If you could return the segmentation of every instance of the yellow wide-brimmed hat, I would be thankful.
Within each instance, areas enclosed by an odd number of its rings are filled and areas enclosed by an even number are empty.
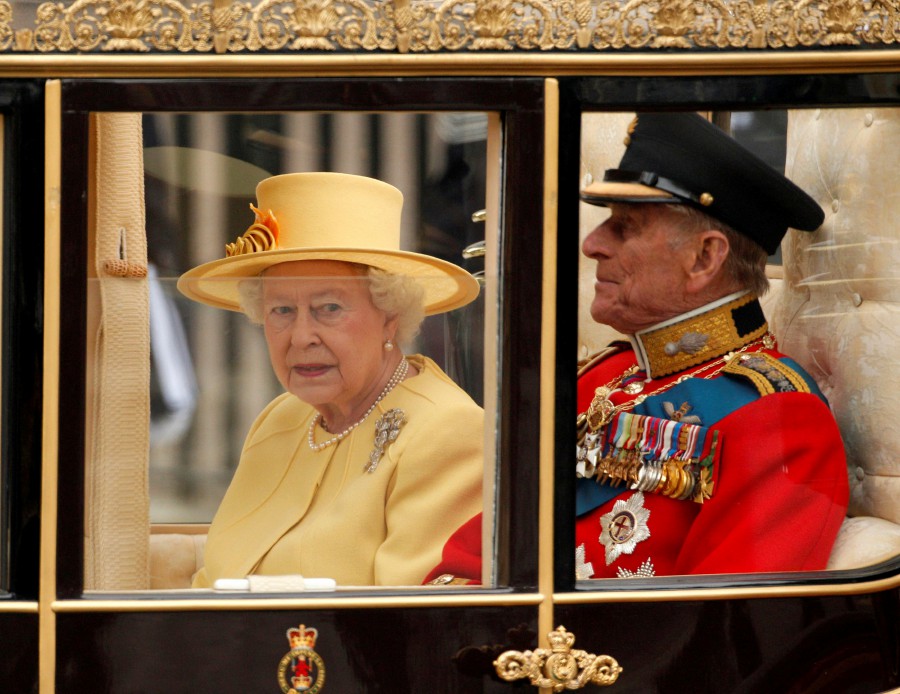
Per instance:
[[[471,274],[455,264],[424,254],[400,250],[400,224],[403,195],[397,188],[378,180],[362,176],[327,172],[280,174],[263,180],[256,187],[257,207],[252,207],[257,219],[240,238],[226,246],[226,257],[200,265],[184,273],[178,280],[178,289],[189,298],[216,307],[239,311],[238,286],[240,280],[258,276],[266,269],[280,263],[301,260],[332,260],[361,264],[417,279],[424,289],[424,305],[426,316],[462,307],[477,297],[480,286]]]

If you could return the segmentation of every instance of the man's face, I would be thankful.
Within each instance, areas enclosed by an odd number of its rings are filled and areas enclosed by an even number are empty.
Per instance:
[[[582,247],[584,254],[597,262],[591,315],[597,322],[608,325],[623,333],[631,334],[682,313],[689,305],[685,292],[686,244],[679,245],[678,217],[676,213],[659,204],[610,204],[611,216],[587,236]]]

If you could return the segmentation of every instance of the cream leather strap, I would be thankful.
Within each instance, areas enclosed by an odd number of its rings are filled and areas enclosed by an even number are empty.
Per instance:
[[[150,346],[143,174],[141,114],[110,113],[95,115],[95,170],[90,249],[94,267],[89,268],[88,355],[88,420],[86,439],[85,589],[118,590],[137,590],[149,588],[149,494],[148,483]]]

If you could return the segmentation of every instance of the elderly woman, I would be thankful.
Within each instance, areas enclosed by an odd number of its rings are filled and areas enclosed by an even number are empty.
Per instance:
[[[440,558],[443,544],[460,523],[480,510],[483,448],[483,411],[428,357],[403,354],[399,346],[414,336],[424,315],[451,310],[469,302],[478,294],[478,283],[461,268],[433,257],[399,250],[401,192],[386,183],[365,177],[331,173],[301,173],[270,177],[257,186],[257,220],[239,240],[226,246],[227,257],[194,268],[179,279],[179,290],[196,301],[245,313],[263,326],[272,367],[285,392],[263,410],[248,434],[236,473],[210,527],[203,567],[194,578],[194,587],[209,587],[218,578],[294,574],[335,579],[339,585],[418,585]]]

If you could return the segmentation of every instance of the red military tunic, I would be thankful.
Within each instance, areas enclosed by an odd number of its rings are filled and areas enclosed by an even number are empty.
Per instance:
[[[711,495],[701,503],[599,482],[594,478],[579,478],[576,502],[576,577],[589,578],[816,570],[824,568],[847,507],[848,487],[844,450],[837,426],[825,400],[811,377],[767,340],[767,326],[755,297],[747,295],[727,298],[638,335],[633,343],[642,353],[641,363],[651,371],[637,369],[618,383],[618,378],[639,364],[635,349],[623,349],[596,362],[578,376],[578,412],[586,413],[599,386],[616,385],[608,400],[620,409],[610,426],[623,416],[638,415],[662,426],[675,419],[705,429],[715,448]],[[444,546],[443,560],[425,580],[440,584],[478,582],[481,575],[480,514],[461,527]],[[686,341],[691,349],[703,342],[695,354],[665,354]],[[643,390],[629,394],[622,388],[639,382]],[[733,360],[723,359],[731,352],[737,353]]]
[[[823,569],[847,507],[847,480],[842,443],[828,406],[815,394],[792,392],[762,396],[727,413],[715,422],[703,422],[720,432],[722,448],[714,495],[702,504],[644,492],[641,506],[650,512],[645,522],[650,535],[608,564],[605,560],[601,521],[616,505],[641,492],[625,492],[577,518],[575,547],[584,546],[584,562],[594,569],[582,578],[636,574],[649,559],[656,575],[702,573],[725,573]],[[634,353],[630,350],[605,361],[587,373],[579,383],[579,409],[586,410],[597,384],[603,385],[634,362]],[[634,409],[638,413],[662,406],[651,398]],[[681,386],[656,397],[688,397]],[[766,351],[773,356],[783,357],[772,349]]]
[[[715,478],[711,496],[702,502],[674,499],[659,493],[633,491],[621,484],[615,489],[591,479],[579,479],[578,514],[576,525],[576,573],[579,578],[813,570],[824,569],[847,506],[848,488],[844,451],[835,419],[814,382],[797,364],[759,340],[738,337],[745,350],[726,362],[719,355],[728,353],[712,346],[712,358],[675,371],[657,368],[669,357],[647,345],[652,341],[639,334],[635,346],[643,351],[650,366],[670,373],[648,381],[642,369],[616,384],[618,377],[637,364],[635,349],[627,349],[600,361],[581,375],[578,385],[578,412],[587,412],[597,388],[613,382],[619,388],[608,397],[613,405],[624,406],[616,416],[642,415],[659,424],[681,418],[716,435]],[[708,313],[686,319],[667,338],[666,346],[679,336],[704,330],[696,321],[707,318]],[[637,396],[620,390],[633,382],[641,382],[646,400],[629,408]]]

